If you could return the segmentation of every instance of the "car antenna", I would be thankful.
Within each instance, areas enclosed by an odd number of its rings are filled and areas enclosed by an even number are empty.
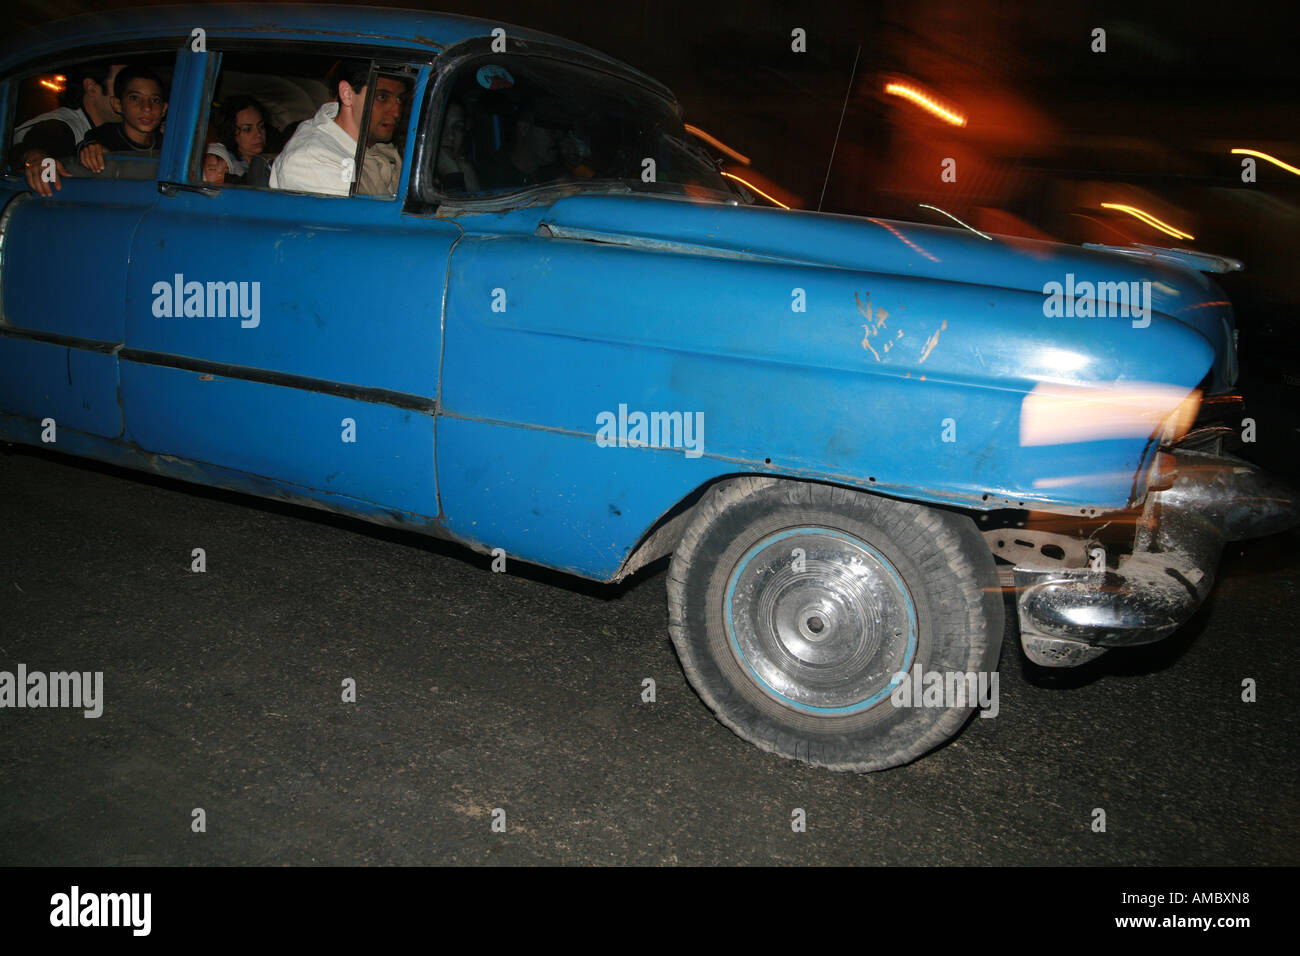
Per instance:
[[[843,104],[840,118],[828,163],[827,171],[817,209],[820,213],[828,182],[838,141],[847,107],[847,103],[853,87],[853,83],[856,73],[856,68],[861,50],[860,43],[857,48],[849,82]]]

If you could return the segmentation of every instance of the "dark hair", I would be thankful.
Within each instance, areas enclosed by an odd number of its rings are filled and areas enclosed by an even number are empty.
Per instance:
[[[270,134],[268,115],[266,110],[260,102],[251,96],[243,95],[236,95],[222,103],[222,112],[219,130],[220,140],[235,160],[243,162],[243,158],[238,147],[236,137],[236,118],[239,113],[250,108],[258,112],[263,122],[268,124],[267,134]]]
[[[326,81],[332,99],[338,99],[338,83],[346,81],[353,90],[358,93],[368,84],[371,63],[365,60],[340,60],[333,65],[328,74]]]
[[[65,88],[58,96],[59,106],[73,109],[80,109],[84,101],[84,79],[91,79],[108,94],[113,94],[108,88],[108,78],[114,64],[108,60],[79,65],[68,71]]]
[[[159,86],[164,103],[167,99],[168,93],[166,86],[158,75],[149,68],[142,66],[129,66],[123,68],[117,75],[114,82],[113,97],[120,99],[133,80],[142,79],[154,82]]]

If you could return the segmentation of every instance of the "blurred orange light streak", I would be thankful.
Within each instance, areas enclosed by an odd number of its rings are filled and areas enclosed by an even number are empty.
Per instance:
[[[722,171],[722,176],[736,180],[752,191],[774,203],[784,209],[790,209],[790,207],[774,197],[768,194],[751,183],[741,177],[726,171]]]
[[[60,93],[64,87],[60,84],[50,80],[42,79],[40,85]]]
[[[957,112],[947,109],[925,94],[907,85],[895,82],[889,82],[884,89],[885,93],[897,95],[914,103],[936,116],[953,125],[961,127],[966,125],[966,118]]]
[[[1166,234],[1174,237],[1193,241],[1195,237],[1172,226],[1136,207],[1122,204],[1104,202],[1100,204],[1102,208],[1113,209],[1127,213]]]
[[[690,124],[684,124],[684,129],[689,133],[699,138],[721,150],[743,165],[751,165],[751,160],[704,131]]]
[[[1290,165],[1270,155],[1257,150],[1242,148],[1233,148],[1230,152],[1233,154],[1238,154],[1258,157],[1266,160],[1293,174],[1300,175],[1300,169]]]

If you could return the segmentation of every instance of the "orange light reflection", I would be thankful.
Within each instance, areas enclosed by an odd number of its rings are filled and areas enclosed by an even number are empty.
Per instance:
[[[784,209],[790,209],[791,207],[765,192],[753,184],[741,177],[724,170],[720,173],[725,177],[730,178],[740,183],[750,190]]]
[[[684,124],[684,128],[688,133],[701,139],[730,156],[738,162],[744,165],[750,165],[751,161],[748,157],[738,152],[704,131],[690,124]]]
[[[941,261],[935,256],[925,250],[909,239],[888,223],[871,217],[867,217],[868,221],[872,222],[886,229],[912,249],[919,254],[935,262]]]

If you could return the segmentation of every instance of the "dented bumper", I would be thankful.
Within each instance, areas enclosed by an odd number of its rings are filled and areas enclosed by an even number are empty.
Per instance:
[[[1184,451],[1176,453],[1172,484],[1149,494],[1138,522],[1133,553],[1122,558],[1117,569],[1015,567],[1014,577],[1022,644],[1030,659],[1045,666],[1068,667],[1083,663],[1111,648],[1155,642],[1171,634],[1193,615],[1210,591],[1224,542],[1268,535],[1294,526],[1300,518],[1295,494],[1283,483],[1245,461],[1229,456]]]

